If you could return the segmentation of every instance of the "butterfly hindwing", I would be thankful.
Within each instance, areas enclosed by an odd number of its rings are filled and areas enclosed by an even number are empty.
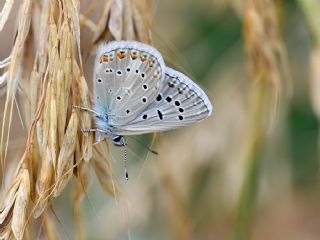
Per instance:
[[[163,131],[189,125],[193,124],[206,118],[211,115],[212,107],[208,98],[198,85],[196,85],[193,81],[183,74],[170,68],[166,67],[165,77],[163,79],[161,83],[160,91],[153,102],[134,119],[125,125],[120,126],[116,133],[126,135],[147,133],[152,132]]]
[[[100,46],[99,52],[95,61],[94,84],[94,98],[96,109],[99,113],[108,116],[108,125],[116,127],[119,125],[124,125],[129,122],[134,120],[138,115],[152,103],[159,93],[160,89],[160,80],[163,79],[165,72],[165,66],[161,54],[151,46],[137,42],[131,41],[119,41]]]

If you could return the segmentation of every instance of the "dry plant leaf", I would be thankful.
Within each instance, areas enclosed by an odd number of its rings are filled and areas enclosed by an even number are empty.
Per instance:
[[[4,156],[1,150],[0,158],[4,165],[4,160],[6,157],[9,140],[9,136],[11,124],[12,114],[14,99],[18,84],[20,79],[18,73],[20,72],[23,50],[24,44],[26,40],[30,25],[31,19],[31,14],[32,4],[30,0],[25,0],[21,6],[19,10],[19,25],[16,40],[11,53],[11,60],[10,65],[8,70],[9,74],[7,87],[7,93],[4,112],[3,114],[2,129],[0,143],[0,148],[4,150]],[[5,148],[4,145],[5,141],[6,143]]]
[[[12,7],[14,3],[14,0],[6,0],[6,1],[1,12],[0,13],[0,30],[1,32],[8,18],[11,11]]]

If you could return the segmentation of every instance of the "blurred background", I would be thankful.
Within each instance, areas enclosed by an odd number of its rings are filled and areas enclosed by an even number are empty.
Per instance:
[[[289,240],[299,239],[308,240],[319,239],[320,234],[319,133],[319,118],[318,99],[320,95],[320,55],[317,49],[320,29],[320,4],[316,1],[290,0],[276,1],[270,9],[267,1],[249,1],[249,6],[240,0],[158,0],[151,3],[152,27],[153,44],[164,56],[168,64],[184,72],[202,86],[213,103],[214,109],[212,117],[194,126],[160,134],[152,148],[158,152],[158,156],[148,152],[146,147],[129,138],[130,151],[128,165],[130,180],[126,182],[123,176],[123,162],[122,151],[117,148],[112,148],[114,174],[120,183],[124,195],[116,200],[103,191],[93,173],[92,185],[84,200],[85,224],[87,239],[192,239],[211,240],[220,239]],[[72,181],[61,196],[53,202],[60,239],[76,239],[71,209],[72,201],[68,189],[72,188]],[[14,36],[9,26],[1,34],[0,60],[7,56]],[[18,140],[27,136],[17,117],[13,123],[15,127],[12,135],[17,147],[24,147]],[[85,76],[89,82],[91,78],[92,59],[86,60]],[[265,6],[266,14],[254,14],[256,2],[261,2],[260,9]],[[138,137],[146,146],[152,142],[152,135]],[[85,48],[86,34],[82,34],[82,48]],[[14,25],[14,15],[10,15],[9,24]],[[86,9],[86,2],[80,0],[81,8]],[[266,97],[260,102],[258,97],[266,93]],[[317,8],[308,8],[308,3],[314,4]],[[265,42],[261,38],[266,35]]]

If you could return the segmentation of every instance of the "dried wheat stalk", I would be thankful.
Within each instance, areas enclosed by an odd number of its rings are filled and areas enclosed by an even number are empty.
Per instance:
[[[256,192],[259,173],[259,168],[261,153],[270,125],[275,118],[280,100],[284,100],[287,94],[290,93],[290,79],[287,56],[280,32],[280,24],[278,15],[276,2],[272,0],[248,0],[246,6],[244,14],[244,33],[245,47],[250,76],[254,82],[251,100],[252,106],[250,120],[250,130],[247,137],[248,141],[247,145],[246,162],[246,173],[242,185],[242,189],[240,194],[236,216],[236,223],[234,229],[234,239],[242,238],[248,236],[250,224],[256,197]]]
[[[26,232],[31,238],[35,237],[33,222],[31,216],[43,218],[43,234],[50,239],[55,239],[55,228],[51,218],[47,211],[53,198],[60,195],[70,180],[74,175],[78,180],[78,184],[74,190],[74,211],[75,221],[80,239],[84,238],[85,234],[82,229],[81,212],[81,201],[90,184],[90,167],[94,168],[103,189],[112,195],[120,194],[117,184],[113,178],[106,149],[98,145],[93,146],[93,136],[83,136],[81,129],[87,129],[92,127],[91,116],[86,112],[81,112],[73,109],[71,105],[91,106],[91,96],[83,70],[81,53],[90,51],[98,42],[113,39],[135,39],[146,42],[150,42],[147,20],[142,13],[143,4],[139,1],[121,0],[109,0],[102,4],[104,9],[97,23],[93,22],[86,13],[80,13],[80,0],[46,0],[41,2],[34,0],[24,0],[19,3],[18,26],[17,35],[9,57],[0,62],[0,68],[4,70],[0,78],[0,86],[6,86],[6,99],[0,145],[3,150],[1,154],[1,168],[4,173],[9,160],[6,153],[9,146],[9,135],[11,126],[12,112],[18,94],[24,103],[20,107],[24,114],[24,123],[28,129],[28,138],[24,153],[17,167],[10,185],[2,189],[0,200],[0,238],[13,236],[17,239],[22,239]],[[92,32],[92,46],[81,49],[80,35],[82,27],[88,27]],[[13,0],[7,0],[0,14],[0,32],[6,23],[14,2]],[[99,5],[93,1],[93,9]],[[21,89],[23,94],[16,90]]]

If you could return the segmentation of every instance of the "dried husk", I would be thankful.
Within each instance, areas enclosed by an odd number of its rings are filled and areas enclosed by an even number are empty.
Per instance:
[[[50,196],[52,192],[52,184],[54,173],[51,152],[48,147],[45,155],[44,155],[42,160],[41,163],[42,164],[39,173],[36,186],[37,200],[34,210],[33,214],[35,218],[38,218],[46,208],[48,203],[50,199]]]
[[[93,136],[94,135],[90,134],[87,136],[82,135],[82,141],[81,146],[84,160],[88,162],[91,158],[93,153]],[[84,77],[82,76],[80,77],[79,86],[79,90],[80,94],[81,102],[83,106],[90,106],[89,91],[87,84]],[[92,116],[87,112],[82,110],[81,115],[81,120],[82,118],[81,125],[81,129],[90,129],[92,126]]]
[[[27,212],[28,206],[30,199],[30,180],[29,171],[26,169],[21,169],[20,176],[21,180],[20,181],[20,185],[18,189],[17,193],[13,210],[12,221],[12,230],[14,235],[16,239],[23,239],[23,236],[26,225]]]
[[[0,199],[2,200],[1,204],[0,213],[0,236],[1,236],[11,229],[11,224],[12,216],[14,205],[19,187],[20,185],[21,179],[20,174],[19,176],[15,178],[10,188],[6,192],[1,195],[7,197]]]
[[[61,194],[65,186],[69,181],[71,177],[73,172],[74,154],[77,139],[78,121],[78,116],[74,110],[70,118],[62,144],[58,159],[56,173],[56,186],[53,194],[55,198],[56,197]]]
[[[122,38],[123,20],[123,0],[117,0],[119,1],[114,1],[111,7],[110,12],[110,18],[108,26],[111,33],[115,40],[121,40]]]

